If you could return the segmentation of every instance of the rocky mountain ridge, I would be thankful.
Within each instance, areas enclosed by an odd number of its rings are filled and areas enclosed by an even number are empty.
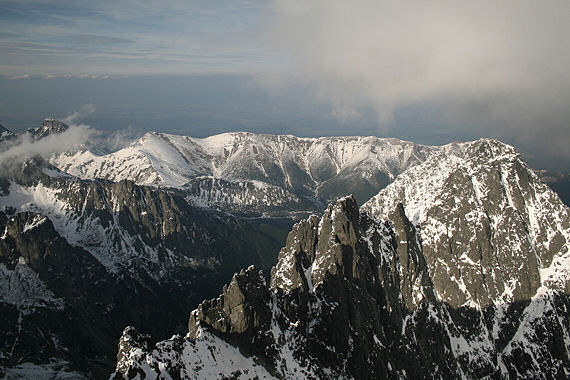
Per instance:
[[[405,170],[423,162],[431,156],[452,151],[458,147],[455,143],[444,146],[426,146],[392,138],[364,137],[337,137],[303,138],[287,135],[266,135],[240,132],[226,133],[205,138],[195,138],[162,133],[151,132],[124,148],[111,153],[90,145],[50,157],[50,162],[64,172],[82,179],[104,179],[116,182],[126,179],[141,185],[178,188],[185,191],[197,206],[251,216],[293,216],[322,211],[327,203],[347,194],[354,194],[359,202],[363,203],[376,194]],[[28,134],[34,140],[66,131],[69,127],[58,120],[46,119],[40,128],[31,130]],[[565,182],[557,181],[551,185],[565,200],[567,194]],[[12,134],[6,139],[12,139],[17,136]]]
[[[390,186],[366,203],[362,208],[377,218],[388,218],[396,205],[402,202],[406,213],[421,230],[424,252],[436,283],[441,283],[439,297],[454,306],[486,307],[491,303],[509,303],[522,299],[527,299],[548,281],[551,288],[555,284],[548,280],[551,271],[563,276],[558,279],[564,284],[570,279],[570,253],[567,248],[570,237],[570,213],[555,193],[551,191],[522,160],[514,148],[493,140],[480,140],[457,153],[436,156],[404,173]],[[497,272],[483,272],[481,268],[494,268],[491,262],[515,260],[519,268],[498,268]],[[474,293],[467,292],[476,282],[485,286]],[[452,282],[461,275],[473,283]],[[453,297],[446,297],[445,290],[453,286]],[[452,257],[451,262],[441,262],[443,256]],[[559,284],[556,290],[565,290]],[[526,279],[522,282],[521,271]]]
[[[149,376],[200,378],[205,375],[234,378],[376,378],[399,377],[428,378],[509,378],[513,377],[566,378],[570,372],[569,308],[570,304],[570,211],[550,189],[539,180],[512,148],[491,139],[454,147],[455,154],[435,156],[405,172],[359,210],[354,197],[345,198],[328,207],[321,218],[313,216],[294,226],[267,283],[255,268],[238,273],[218,298],[206,301],[190,314],[188,334],[154,344],[131,328],[125,330],[120,343],[116,377]]]
[[[0,143],[2,143],[4,141],[14,138],[15,134],[11,131],[4,127],[5,126],[0,125]]]
[[[65,132],[69,129],[70,126],[58,120],[51,118],[43,119],[41,126],[36,128],[31,128],[22,133],[15,133],[1,125],[0,126],[0,143],[7,142],[17,143],[16,139],[19,138],[26,137],[36,141],[48,136]],[[0,151],[2,151],[4,147],[0,146]]]
[[[62,133],[69,129],[69,126],[61,121],[52,118],[48,119],[44,119],[40,128],[28,130],[36,139],[40,139],[49,135]]]

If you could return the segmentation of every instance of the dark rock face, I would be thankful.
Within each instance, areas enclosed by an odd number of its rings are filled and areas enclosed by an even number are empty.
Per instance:
[[[0,143],[14,139],[16,135],[11,131],[4,127],[5,126],[0,125]]]
[[[196,337],[200,321],[204,321],[208,325],[215,326],[216,330],[223,334],[238,334],[251,333],[258,329],[268,328],[268,324],[270,317],[270,311],[267,306],[270,296],[263,277],[260,273],[252,270],[246,271],[242,270],[239,274],[234,276],[229,285],[224,287],[223,292],[219,298],[201,303],[195,313],[192,314],[188,325],[190,336]]]
[[[61,133],[66,131],[69,127],[68,125],[58,120],[52,119],[46,119],[42,122],[42,126],[36,130],[35,130],[33,134],[36,139],[39,139],[48,136],[48,135]]]
[[[406,214],[411,216],[421,232],[423,254],[438,298],[450,306],[449,314],[453,322],[468,339],[457,350],[459,359],[465,363],[474,363],[481,373],[492,373],[499,364],[503,375],[516,373],[515,368],[530,377],[542,372],[563,373],[562,368],[567,368],[567,353],[570,349],[567,342],[551,352],[567,352],[555,357],[550,355],[547,333],[542,341],[536,336],[535,323],[545,323],[550,332],[559,331],[560,324],[550,322],[549,310],[567,301],[569,279],[570,211],[522,161],[513,148],[494,140],[480,140],[450,154],[430,159],[399,177],[393,184],[362,207],[376,217],[389,218],[395,205],[402,201]],[[524,365],[524,371],[519,368],[525,360],[533,365]]]
[[[405,271],[409,271],[416,256],[410,254],[415,248],[399,242],[391,225],[380,223],[359,212],[354,198],[345,198],[328,208],[318,226],[313,223],[301,224],[288,238],[289,245],[282,250],[271,280],[272,287],[278,294],[278,305],[283,311],[281,318],[283,329],[292,323],[297,326],[294,330],[306,344],[297,348],[301,357],[310,357],[313,367],[331,369],[337,375],[331,376],[323,372],[317,374],[321,378],[352,376],[356,378],[382,378],[397,373],[415,377],[439,373],[445,376],[455,376],[458,372],[450,354],[450,344],[440,322],[430,320],[429,308],[439,309],[438,305],[425,303],[418,307],[407,308],[401,296],[401,285],[409,286],[407,281],[416,279],[412,276],[405,281],[401,274],[400,255],[407,257]],[[316,232],[314,251],[303,257],[303,248],[297,250],[295,241],[303,241],[298,232],[309,228]],[[289,283],[286,273],[295,272],[306,281],[302,284]],[[419,291],[433,299],[428,279]],[[430,334],[409,334],[418,325]],[[407,225],[415,241],[415,232],[405,217],[400,224]],[[436,369],[435,363],[450,363]],[[405,317],[414,318],[409,323]]]
[[[147,298],[160,303],[160,298],[145,289],[135,290],[125,281],[109,273],[93,256],[83,249],[71,246],[55,230],[50,220],[45,216],[27,212],[9,216],[0,212],[0,230],[4,231],[0,244],[0,264],[3,286],[0,307],[4,316],[3,328],[2,367],[9,367],[22,362],[45,363],[57,358],[72,363],[71,369],[89,368],[89,376],[102,376],[106,370],[100,356],[112,343],[117,330],[125,322],[138,319],[138,312],[130,306]]]
[[[354,198],[345,198],[327,209],[321,221],[313,217],[296,225],[280,255],[277,266],[272,271],[271,288],[264,285],[257,270],[251,268],[237,275],[219,298],[204,302],[191,315],[189,325],[190,332],[180,348],[197,346],[204,337],[213,334],[237,346],[245,355],[252,355],[274,377],[301,378],[312,376],[319,378],[383,378],[396,375],[415,377],[456,377],[468,372],[453,355],[452,339],[447,306],[436,301],[424,262],[418,261],[418,247],[410,248],[416,238],[414,228],[402,213],[401,205],[395,213],[401,215],[396,227],[375,221],[358,211]],[[133,351],[119,360],[118,371],[126,375],[130,371],[145,371],[144,362],[161,362],[161,356],[138,346],[141,350]],[[157,373],[184,373],[199,378],[200,374],[191,372],[192,358],[188,363],[172,362]],[[406,300],[401,295],[401,286],[411,286],[401,277],[401,273],[412,274],[415,298]],[[407,232],[412,239],[404,243],[401,239]],[[405,272],[401,267],[400,257],[406,258]]]
[[[203,346],[218,353],[228,342],[241,350],[231,354],[242,358],[232,370],[248,371],[249,376],[285,378],[376,378],[399,377],[424,378],[507,378],[523,376],[537,378],[566,378],[570,370],[569,301],[570,257],[569,244],[570,230],[568,210],[521,162],[515,152],[495,141],[482,141],[457,152],[459,156],[442,157],[418,166],[397,180],[360,212],[353,197],[343,198],[327,209],[321,219],[313,216],[295,225],[271,273],[270,286],[264,286],[257,270],[252,268],[237,275],[219,298],[204,302],[190,315],[189,335],[158,343],[152,350],[140,347],[119,359],[116,377],[135,369],[154,375],[199,378],[204,375],[204,365],[218,378],[233,374],[215,358],[184,356],[183,352],[200,352]]]
[[[278,265],[272,270],[271,287],[265,286],[259,276],[259,271],[251,268],[236,275],[220,298],[204,302],[191,314],[188,334],[180,348],[198,346],[211,333],[237,346],[245,355],[253,355],[255,362],[262,363],[271,376],[287,378],[383,378],[396,375],[415,377],[435,376],[454,377],[461,375],[461,369],[453,356],[449,337],[444,323],[439,317],[445,314],[445,307],[436,302],[428,279],[416,274],[415,279],[423,280],[419,291],[423,301],[409,300],[410,308],[400,295],[401,283],[399,256],[407,257],[406,272],[419,273],[427,267],[416,262],[418,252],[411,253],[415,248],[401,248],[391,224],[378,222],[359,212],[354,198],[345,198],[328,208],[321,220],[313,216],[295,226],[279,256]],[[143,349],[120,359],[117,374],[143,370],[144,362],[161,363],[161,357]],[[188,363],[173,362],[159,373],[183,373],[198,379],[201,373],[189,371],[194,365],[190,357]],[[414,228],[400,212],[398,238],[410,232],[413,244],[416,238]],[[238,304],[241,310],[250,309],[248,313],[236,312],[228,304]],[[256,323],[252,309],[265,318]],[[251,288],[247,296],[236,289],[247,289]],[[218,376],[225,376],[221,367]]]
[[[239,345],[240,349],[250,355],[255,355],[263,360],[273,359],[267,357],[273,343],[270,333],[272,315],[270,306],[271,302],[271,293],[266,285],[264,276],[261,271],[257,270],[252,266],[247,270],[243,270],[234,276],[229,284],[225,286],[222,293],[218,298],[202,302],[195,311],[191,313],[188,325],[189,332],[188,336],[194,339],[199,337],[204,326],[211,326],[221,338],[233,345]]]
[[[3,323],[2,368],[9,368],[25,361],[41,365],[55,360],[67,362],[67,367],[91,377],[106,377],[112,370],[116,353],[116,343],[125,325],[131,325],[162,339],[177,331],[185,331],[187,324],[186,314],[205,298],[214,296],[235,271],[252,264],[268,269],[272,265],[282,240],[291,223],[287,220],[264,220],[248,221],[193,207],[185,199],[184,194],[173,191],[137,186],[127,181],[112,183],[79,180],[62,174],[38,158],[27,162],[15,176],[6,181],[6,187],[0,201],[0,270],[0,305]],[[27,294],[36,301],[22,304]],[[51,296],[41,297],[42,291]]]

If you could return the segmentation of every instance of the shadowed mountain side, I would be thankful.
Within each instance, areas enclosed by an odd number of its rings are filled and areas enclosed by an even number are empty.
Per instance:
[[[25,162],[18,174],[2,179],[0,197],[0,286],[0,307],[2,311],[2,366],[5,370],[22,363],[32,363],[42,366],[54,361],[63,361],[62,366],[96,378],[105,377],[113,368],[117,341],[125,325],[135,325],[140,330],[165,338],[176,332],[183,332],[187,323],[185,315],[205,298],[214,296],[236,271],[253,264],[269,271],[292,223],[289,219],[242,219],[192,206],[180,192],[136,185],[128,181],[116,183],[80,180],[63,174],[40,159]],[[41,296],[42,289],[51,296]]]

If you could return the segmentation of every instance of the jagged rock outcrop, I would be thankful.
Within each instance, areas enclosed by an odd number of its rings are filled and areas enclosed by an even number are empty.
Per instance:
[[[273,269],[270,284],[263,287],[254,268],[237,275],[220,298],[203,303],[190,317],[190,334],[157,343],[152,350],[138,347],[123,355],[115,375],[119,377],[133,371],[144,371],[148,375],[201,378],[203,366],[214,376],[254,377],[297,378],[376,378],[399,377],[424,378],[506,378],[523,376],[537,378],[566,378],[570,371],[569,296],[569,241],[570,231],[568,210],[553,193],[534,176],[511,148],[491,139],[448,148],[448,154],[429,160],[405,173],[360,211],[353,197],[344,198],[328,208],[321,219],[313,216],[295,225]],[[205,346],[214,351],[229,344],[240,350],[232,358],[232,372],[215,357],[211,361],[182,354]],[[235,307],[223,307],[235,303],[250,316],[271,311],[271,317],[254,329],[251,318],[236,318]],[[246,289],[249,282],[256,291],[247,296],[229,297],[228,289]]]
[[[409,301],[410,308],[400,295],[401,283],[399,256],[407,257],[407,269],[417,257],[408,253],[408,247],[398,252],[399,242],[391,224],[379,222],[359,212],[355,199],[349,196],[329,207],[322,218],[311,217],[295,226],[279,256],[278,264],[273,268],[270,287],[261,282],[259,271],[252,267],[236,275],[220,298],[202,303],[191,315],[189,325],[190,333],[184,338],[178,337],[158,345],[177,341],[181,351],[192,349],[215,336],[238,347],[245,355],[262,364],[272,377],[285,378],[382,378],[397,374],[415,377],[444,376],[460,376],[461,369],[453,357],[450,339],[444,323],[433,316],[445,315],[445,308],[436,302],[427,277],[415,276],[425,282],[419,285],[418,298]],[[200,378],[201,372],[193,372],[196,363],[189,356],[186,363],[168,360],[167,366],[156,365],[177,354],[166,351],[155,352],[138,347],[129,354],[121,357],[116,375],[152,371],[145,363],[160,369],[157,374],[195,378]],[[242,309],[256,310],[265,317],[264,323],[252,323],[251,313],[235,313],[231,307],[226,307],[232,293],[241,295],[235,298]],[[408,229],[416,239],[414,228],[406,219],[401,221]],[[240,334],[233,326],[248,326],[247,333]],[[415,263],[418,272],[425,271],[427,266]],[[248,295],[244,297],[239,289],[249,288]],[[252,368],[234,368],[241,371],[247,369],[251,375]],[[229,375],[221,370],[218,377]]]
[[[32,130],[32,134],[36,139],[40,139],[45,137],[49,135],[62,133],[69,129],[68,125],[56,119],[51,118],[49,119],[45,119],[42,123],[41,127],[35,130]]]
[[[269,328],[268,324],[270,317],[270,311],[268,307],[270,296],[263,277],[260,273],[251,270],[247,271],[242,270],[239,274],[234,276],[229,285],[224,287],[221,297],[201,303],[194,313],[192,313],[188,326],[190,336],[196,337],[202,321],[207,325],[211,325],[222,334],[252,334],[255,330]]]

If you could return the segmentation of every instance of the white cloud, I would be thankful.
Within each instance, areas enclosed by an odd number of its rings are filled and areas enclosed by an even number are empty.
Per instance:
[[[271,36],[277,45],[290,53],[292,72],[301,80],[310,80],[314,85],[318,94],[329,99],[341,109],[340,113],[366,102],[372,103],[380,115],[390,115],[397,105],[458,93],[467,95],[486,91],[523,90],[557,84],[561,80],[568,84],[570,80],[568,72],[570,57],[567,39],[570,34],[570,15],[567,1],[482,1],[472,2],[440,1],[436,2],[363,0],[351,2],[339,0],[317,0],[313,1],[277,0],[274,4],[270,30]]]
[[[70,150],[87,142],[91,136],[95,135],[95,131],[88,126],[84,125],[79,125],[75,126],[71,126],[64,132],[57,134],[52,134],[38,140],[34,140],[29,134],[25,134],[8,148],[0,153],[0,162],[4,165],[7,163],[14,163],[21,162],[29,158],[39,155],[44,157],[48,157],[53,154]]]
[[[30,78],[30,75],[28,74],[22,74],[24,75],[19,75],[10,77],[11,80],[19,80],[26,79]]]
[[[95,110],[94,105],[86,104],[78,111],[72,113],[61,121],[69,125],[68,129],[60,133],[48,135],[40,139],[37,139],[29,133],[24,133],[18,136],[18,138],[12,141],[5,141],[0,146],[0,164],[4,169],[12,167],[12,169],[17,168],[19,163],[37,155],[47,158],[53,154],[72,150],[89,142],[90,138],[95,137],[101,134],[89,126],[75,123],[79,120],[93,113]]]
[[[127,128],[113,131],[109,133],[98,133],[90,140],[89,145],[90,147],[94,147],[98,150],[102,150],[108,152],[113,152],[125,147],[141,137],[142,133],[141,131],[137,131],[131,124]]]
[[[62,120],[64,123],[69,124],[73,124],[78,120],[80,120],[90,115],[95,111],[95,107],[93,105],[89,104],[85,104],[79,111],[76,111],[72,113],[63,119]]]

